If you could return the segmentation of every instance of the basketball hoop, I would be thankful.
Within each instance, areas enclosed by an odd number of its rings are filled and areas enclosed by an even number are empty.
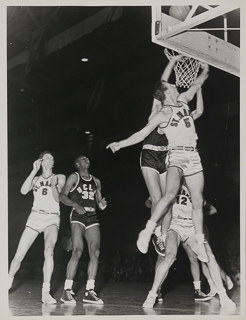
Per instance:
[[[176,86],[189,88],[192,85],[196,78],[198,73],[201,62],[193,58],[188,57],[184,56],[180,61],[177,61],[174,67],[176,83]],[[174,55],[179,54],[179,53],[173,51],[173,50],[165,48],[164,52],[167,58],[171,61]]]

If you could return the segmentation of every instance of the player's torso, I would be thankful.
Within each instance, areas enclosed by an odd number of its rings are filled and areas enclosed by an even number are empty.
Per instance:
[[[192,205],[190,195],[188,191],[187,187],[182,185],[182,186],[177,196],[174,205],[173,203],[172,215],[172,219],[192,219]]]
[[[170,149],[176,146],[191,146],[195,147],[196,145],[197,136],[194,123],[194,120],[192,116],[192,113],[189,108],[188,105],[182,102],[178,102],[178,106],[169,106],[172,110],[172,112],[168,124],[164,129],[168,141],[168,145]]]
[[[160,126],[159,126],[153,130],[145,139],[143,143],[143,145],[161,146],[166,146],[168,145],[168,141],[165,133],[162,127]]]
[[[43,210],[51,212],[59,212],[59,203],[55,201],[51,185],[51,178],[55,175],[53,174],[48,178],[44,178],[41,174],[38,178],[33,188],[33,193],[34,197],[33,208],[35,210]]]
[[[84,207],[86,211],[91,212],[95,212],[96,210],[96,194],[97,186],[95,181],[93,177],[91,176],[90,175],[90,179],[86,180],[86,179],[80,177],[80,175],[76,172],[78,179],[77,183],[74,188],[70,191],[70,196],[73,201]]]

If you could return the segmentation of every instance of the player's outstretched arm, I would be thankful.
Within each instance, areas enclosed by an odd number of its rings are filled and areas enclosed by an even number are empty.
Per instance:
[[[204,109],[203,99],[202,92],[202,88],[200,88],[197,92],[197,98],[196,111],[195,109],[192,113],[194,120],[198,119],[203,113]]]
[[[182,94],[182,101],[187,102],[191,101],[197,92],[202,86],[209,75],[209,67],[207,63],[202,63],[201,65],[202,71],[198,77],[196,79],[190,88],[185,92],[181,94],[180,93],[180,97]]]
[[[168,82],[169,79],[176,62],[181,60],[183,56],[184,55],[175,55],[177,56],[173,56],[172,61],[171,59],[165,68],[161,77],[161,81]]]
[[[110,144],[105,148],[107,149],[111,149],[113,153],[114,153],[122,148],[130,146],[138,143],[144,140],[146,136],[147,136],[161,123],[166,121],[166,116],[164,112],[159,112],[159,113],[153,116],[145,127],[128,138],[119,142],[114,142]]]

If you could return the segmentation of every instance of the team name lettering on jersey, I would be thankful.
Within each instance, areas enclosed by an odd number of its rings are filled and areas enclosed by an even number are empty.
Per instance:
[[[181,119],[182,121],[182,118],[185,123],[185,125],[188,129],[191,125],[190,120],[190,116],[192,119],[192,112],[190,110],[182,109],[181,111],[177,112],[178,119],[173,118],[171,123],[169,124],[172,126],[177,127]]]
[[[47,187],[51,187],[51,183],[48,181],[47,180],[45,184],[42,180],[38,185],[35,185],[34,189],[33,187],[33,191],[37,192],[39,188],[46,186]]]
[[[88,184],[83,184],[81,185],[83,189],[82,190],[80,186],[75,189],[77,190],[79,194],[80,193],[82,198],[85,199],[89,199],[94,200],[94,195],[96,192],[96,190],[93,191],[92,186],[91,184],[87,185]]]

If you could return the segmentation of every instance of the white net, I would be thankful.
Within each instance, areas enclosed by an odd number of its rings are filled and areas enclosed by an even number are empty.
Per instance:
[[[198,74],[199,68],[201,63],[197,60],[189,57],[183,56],[181,60],[182,61],[177,61],[174,67],[176,83],[176,87],[177,86],[188,88],[192,85],[196,78]],[[181,54],[176,52],[172,50],[165,48],[164,51],[165,54],[169,60],[170,61],[171,61],[174,55]]]

